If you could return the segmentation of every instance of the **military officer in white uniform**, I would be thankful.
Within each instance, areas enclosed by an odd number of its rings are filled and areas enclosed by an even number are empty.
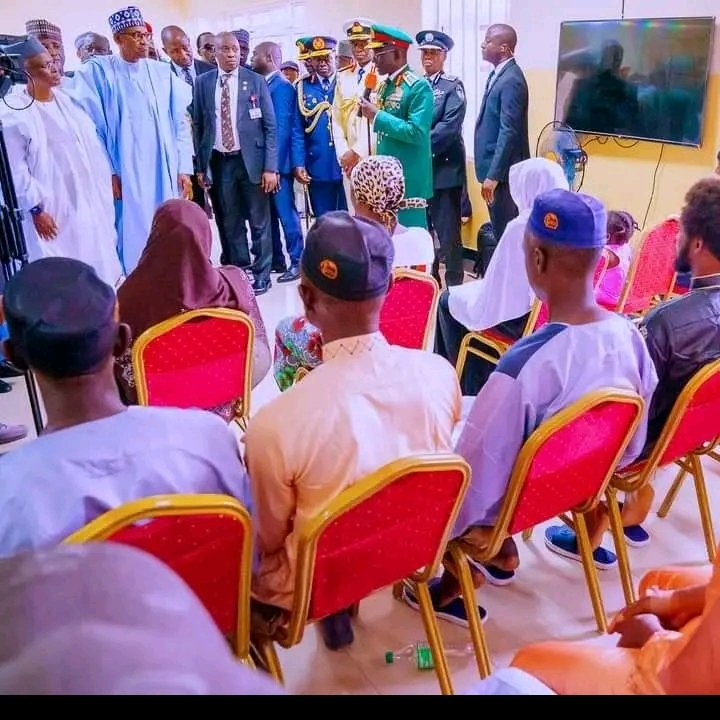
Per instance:
[[[358,101],[364,94],[367,87],[376,88],[379,83],[373,59],[373,51],[366,47],[373,36],[372,29],[373,21],[366,19],[355,19],[346,23],[343,28],[351,45],[354,63],[337,74],[337,84],[333,106],[333,132],[338,161],[343,171],[344,183],[348,206],[352,207],[349,177],[352,170],[361,160],[369,156],[373,151],[375,138],[368,120],[360,116],[358,110]],[[376,94],[371,90],[371,98]]]

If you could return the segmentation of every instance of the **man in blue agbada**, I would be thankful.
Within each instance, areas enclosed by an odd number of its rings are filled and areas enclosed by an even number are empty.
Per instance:
[[[118,250],[125,272],[130,273],[136,266],[146,244],[155,210],[166,200],[179,197],[192,197],[193,147],[187,108],[192,101],[191,90],[184,81],[176,77],[168,63],[151,62],[147,59],[149,37],[141,11],[136,7],[130,6],[115,13],[108,19],[120,55],[91,58],[76,74],[71,93],[94,120],[99,135],[106,147],[112,168],[114,196],[117,202]]]

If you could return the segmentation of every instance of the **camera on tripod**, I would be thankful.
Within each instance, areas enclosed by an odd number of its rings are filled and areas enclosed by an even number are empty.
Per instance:
[[[5,52],[7,47],[19,42],[26,40],[28,36],[17,36],[0,34],[0,99],[4,98],[14,84],[26,84],[27,77],[21,66],[19,55]]]

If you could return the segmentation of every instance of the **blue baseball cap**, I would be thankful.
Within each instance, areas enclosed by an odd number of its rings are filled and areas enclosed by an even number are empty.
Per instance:
[[[596,198],[587,194],[571,192],[563,189],[554,189],[540,195],[535,199],[528,223],[528,227],[537,238],[547,243],[571,248],[584,249],[601,248],[607,244],[607,213],[603,204]]]
[[[347,301],[361,301],[376,298],[387,293],[390,285],[394,255],[394,245],[386,228],[373,220],[351,216],[346,210],[327,213],[317,220],[308,232],[304,251],[301,257],[302,272],[314,286],[332,297]]]

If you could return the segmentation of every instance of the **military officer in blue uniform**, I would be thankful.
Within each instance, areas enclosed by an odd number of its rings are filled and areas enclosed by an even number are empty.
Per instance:
[[[337,42],[334,38],[322,36],[300,39],[297,44],[302,56],[306,53],[312,72],[310,76],[299,80],[297,84],[298,103],[305,133],[306,169],[310,178],[309,189],[310,201],[314,216],[318,218],[329,212],[347,209],[342,172],[337,158],[332,129],[332,109],[336,85],[334,54]]]
[[[467,106],[463,83],[459,78],[443,72],[447,55],[455,45],[453,39],[442,31],[421,31],[415,38],[421,51],[423,67],[433,90],[434,100],[434,111],[431,134],[433,165],[433,197],[429,202],[430,222],[437,235],[440,247],[433,270],[434,277],[440,282],[439,270],[440,260],[444,259],[446,271],[445,280],[447,286],[462,284],[464,279],[463,258],[463,249],[461,237],[461,212],[463,188],[466,182],[466,154],[463,136],[463,127]]]

